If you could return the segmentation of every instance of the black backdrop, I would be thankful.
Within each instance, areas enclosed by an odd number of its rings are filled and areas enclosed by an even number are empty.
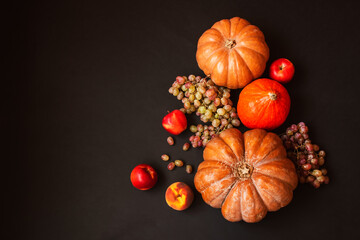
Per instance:
[[[10,134],[4,146],[10,153],[5,159],[10,168],[4,168],[8,204],[3,204],[3,209],[8,213],[6,229],[10,236],[4,239],[64,240],[77,239],[236,239],[328,239],[359,238],[359,212],[360,167],[358,154],[359,118],[359,98],[358,59],[360,42],[358,8],[354,1],[243,1],[208,1],[135,1],[124,3],[120,1],[35,1],[23,3],[17,2],[8,10],[9,16],[5,22],[10,31],[6,36],[10,52],[4,85],[8,95],[3,95],[3,122]],[[277,212],[269,214],[258,224],[230,223],[223,219],[219,210],[208,207],[197,193],[192,207],[184,212],[173,211],[165,204],[164,195],[167,186],[176,181],[183,181],[193,187],[193,174],[188,176],[182,168],[169,173],[166,169],[166,164],[159,159],[164,152],[197,166],[201,159],[202,151],[197,148],[185,153],[180,148],[191,133],[187,132],[176,138],[176,144],[173,148],[166,144],[167,132],[161,127],[161,119],[167,112],[182,105],[166,91],[177,75],[200,74],[195,57],[197,40],[215,21],[235,16],[243,17],[259,27],[264,33],[270,49],[270,62],[283,56],[291,59],[296,67],[294,80],[286,86],[292,98],[292,107],[286,123],[275,132],[280,133],[291,123],[305,121],[310,127],[310,137],[328,152],[327,162],[331,183],[316,190],[306,185],[300,185],[295,191],[291,204]],[[132,187],[129,178],[132,168],[141,163],[148,163],[155,167],[159,175],[158,185],[150,191],[139,191]],[[234,102],[240,90],[231,92]],[[188,121],[197,122],[193,115]]]

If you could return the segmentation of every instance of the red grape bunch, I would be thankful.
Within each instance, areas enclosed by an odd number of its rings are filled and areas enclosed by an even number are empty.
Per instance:
[[[301,122],[297,124],[292,124],[288,129],[287,127],[286,133],[281,135],[281,138],[287,151],[288,157],[295,163],[300,183],[308,183],[315,187],[315,188],[319,188],[321,184],[329,184],[329,178],[327,175],[327,170],[323,166],[325,162],[325,156],[326,154],[324,150],[320,150],[319,145],[313,144],[309,138],[308,131],[308,126],[306,126],[304,122]]]
[[[230,89],[216,86],[210,78],[202,78],[199,76],[195,77],[195,75],[189,75],[188,77],[184,76],[178,76],[172,85],[169,89],[169,93],[177,97],[177,99],[182,101],[185,106],[179,110],[185,113],[190,114],[194,112],[199,116],[201,121],[205,123],[211,123],[211,126],[203,125],[199,124],[198,126],[191,126],[190,129],[195,134],[189,138],[193,147],[198,147],[205,146],[208,141],[217,134],[226,129],[240,126],[240,121],[236,112],[236,108],[233,107],[233,103],[230,99]]]

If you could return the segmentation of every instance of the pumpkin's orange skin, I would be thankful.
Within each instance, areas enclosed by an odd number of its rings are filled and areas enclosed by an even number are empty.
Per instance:
[[[211,206],[215,208],[221,208],[222,215],[229,221],[234,222],[243,220],[250,223],[257,222],[263,219],[268,211],[276,211],[290,203],[293,196],[293,191],[297,186],[298,181],[296,171],[293,163],[287,157],[286,151],[281,140],[276,134],[259,129],[249,130],[243,134],[238,130],[233,128],[224,131],[218,136],[213,139],[207,144],[203,154],[204,161],[199,166],[194,179],[195,187],[201,194],[204,201]],[[250,171],[244,175],[244,165],[246,165]]]
[[[269,49],[267,45],[263,34],[258,27],[252,25],[244,19],[237,17],[230,19],[225,19],[215,23],[212,27],[203,33],[198,42],[196,57],[199,67],[203,70],[206,75],[211,75],[211,79],[219,86],[225,86],[232,89],[242,88],[254,79],[259,77],[264,72],[269,55]]]
[[[283,124],[289,114],[291,102],[290,97],[285,87],[276,81],[264,78],[262,79],[257,79],[245,87],[240,93],[237,108],[237,112],[240,119],[243,124],[250,129],[257,128],[271,130],[276,128]]]

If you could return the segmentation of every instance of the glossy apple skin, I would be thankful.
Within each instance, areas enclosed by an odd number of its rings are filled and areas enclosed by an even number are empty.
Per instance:
[[[293,78],[295,70],[295,68],[291,61],[285,58],[281,58],[276,60],[270,65],[270,70],[269,75],[270,73],[270,78],[277,81],[281,83],[288,83]]]
[[[162,124],[165,130],[174,135],[178,135],[182,132],[187,128],[187,120],[185,114],[179,110],[174,110],[166,115],[163,119],[162,122]]]
[[[194,195],[192,189],[186,184],[182,182],[175,182],[168,187],[165,194],[165,198],[166,202],[169,206],[175,210],[180,211],[182,211],[188,208],[189,208],[193,201],[194,197]]]
[[[157,173],[154,169],[154,168],[149,165],[145,164],[140,164],[133,169],[131,173],[130,179],[134,187],[140,190],[147,190],[152,188],[156,183],[158,178]]]

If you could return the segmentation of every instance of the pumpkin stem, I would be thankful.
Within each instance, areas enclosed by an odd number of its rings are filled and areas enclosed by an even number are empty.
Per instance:
[[[231,49],[236,46],[236,41],[234,40],[227,39],[225,43],[225,47],[229,48],[230,49]]]
[[[275,101],[277,98],[277,94],[273,92],[269,93],[268,94],[271,100]]]

